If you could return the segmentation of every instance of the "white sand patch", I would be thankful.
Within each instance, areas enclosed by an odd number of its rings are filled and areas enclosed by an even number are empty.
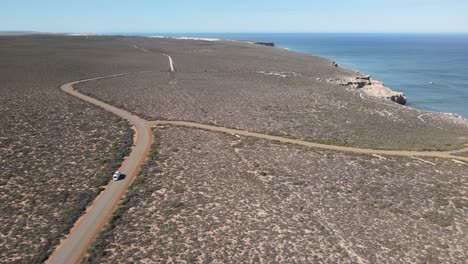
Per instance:
[[[417,157],[413,157],[413,159],[415,159],[428,164],[435,165],[437,165],[435,163],[425,160],[422,159]]]
[[[175,37],[163,36],[159,36],[155,35],[157,36],[149,36],[149,38],[155,38],[170,39],[189,40],[194,40],[209,41],[213,42],[218,41],[229,41],[234,42],[251,44],[255,44],[255,42],[239,40],[224,39],[212,38],[206,38],[188,37]]]
[[[98,34],[90,33],[73,33],[69,34],[66,35],[70,36],[98,36]]]
[[[188,40],[195,40],[210,41],[220,41],[220,39],[214,38],[202,38],[186,37],[175,37],[175,39]]]
[[[214,38],[205,38],[187,37],[177,37],[159,36],[148,36],[151,38],[162,38],[171,39],[188,40],[193,40],[210,41],[220,41],[220,39]]]
[[[425,113],[427,114],[422,114],[417,117],[418,119],[425,123],[427,122],[422,118],[423,116],[433,114],[431,113]]]
[[[167,57],[168,57],[170,65],[171,72],[174,72],[175,71],[173,63],[172,57],[166,54],[162,54]]]
[[[135,48],[141,50],[144,52],[148,53],[152,53],[151,52],[143,48],[139,47],[135,45],[131,45]]]
[[[298,74],[294,72],[270,72],[262,71],[258,71],[257,73],[266,75],[270,75],[277,76],[282,78],[293,77],[298,76]]]
[[[453,159],[452,161],[455,163],[463,165],[466,165],[466,163],[464,163],[464,162]]]
[[[255,42],[246,41],[238,40],[234,40],[226,39],[226,41],[236,42],[243,43],[253,44],[254,46]]]
[[[388,160],[386,158],[380,155],[376,154],[372,154],[372,156],[376,157],[380,160]]]

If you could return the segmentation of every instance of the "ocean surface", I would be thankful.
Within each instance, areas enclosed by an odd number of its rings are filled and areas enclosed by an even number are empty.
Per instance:
[[[383,81],[386,86],[394,90],[404,92],[408,98],[408,105],[412,107],[431,111],[456,113],[468,118],[468,34],[366,34],[294,33],[183,33],[172,34],[164,33],[146,33],[130,34],[125,35],[156,36],[188,37],[213,38],[273,42],[278,46],[292,50],[316,55],[333,59],[341,66],[372,75],[373,79]]]

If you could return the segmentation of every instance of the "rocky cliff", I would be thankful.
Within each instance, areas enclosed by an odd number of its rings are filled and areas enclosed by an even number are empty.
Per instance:
[[[266,46],[275,47],[275,43],[271,42],[255,42],[254,44]]]
[[[372,80],[370,75],[358,75],[360,76],[347,77],[335,79],[328,79],[327,82],[334,83],[339,85],[352,87],[361,91],[367,95],[373,97],[388,99],[399,104],[406,105],[407,99],[404,93],[391,90],[387,87],[385,87],[383,82]]]

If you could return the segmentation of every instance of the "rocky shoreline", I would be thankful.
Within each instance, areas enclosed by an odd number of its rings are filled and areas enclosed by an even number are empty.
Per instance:
[[[358,89],[364,93],[368,96],[381,99],[389,100],[402,105],[406,105],[407,101],[407,98],[405,94],[401,92],[391,90],[391,89],[385,86],[383,82],[376,80],[372,80],[371,75],[360,75],[353,76],[349,77],[349,76],[338,78],[327,79],[327,82]],[[273,47],[277,46],[272,42],[254,42],[254,44]],[[334,61],[331,62],[334,67],[339,67],[339,65]],[[278,75],[284,78],[290,75],[280,74]]]
[[[330,83],[336,84],[353,88],[362,92],[366,95],[370,97],[387,100],[403,105],[406,105],[407,101],[407,98],[405,94],[401,92],[391,90],[391,89],[385,86],[383,82],[376,80],[372,80],[370,75],[364,75],[360,74],[355,76],[345,76],[338,78],[333,78],[325,80]],[[221,39],[192,38],[188,37],[172,37],[156,36],[152,36],[152,38],[162,38],[185,39],[199,40],[210,41],[221,41]],[[273,47],[277,47],[274,42],[257,42],[239,41],[242,42],[264,46]],[[285,78],[290,76],[289,74],[285,74],[282,72],[278,73],[258,72],[260,73],[274,75],[279,76]],[[334,61],[331,62],[334,67],[339,67],[339,65]],[[227,39],[224,41],[233,41]],[[316,79],[321,80],[321,77]]]
[[[407,101],[407,98],[404,93],[400,92],[394,91],[387,87],[385,87],[384,83],[376,80],[372,80],[370,75],[360,75],[356,76],[331,79],[327,79],[327,82],[349,87],[351,87],[363,92],[368,96],[373,97],[390,100],[399,104],[405,105]]]

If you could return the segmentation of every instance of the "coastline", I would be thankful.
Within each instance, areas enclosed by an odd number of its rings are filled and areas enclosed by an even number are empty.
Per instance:
[[[377,83],[378,87],[373,87],[371,83],[366,87],[360,87],[363,88],[371,88],[369,89],[361,90],[368,93],[365,93],[373,99],[367,99],[363,97],[362,93],[360,93],[360,97],[364,100],[369,100],[376,103],[383,103],[389,105],[388,102],[393,101],[391,105],[397,107],[401,106],[413,109],[421,112],[421,115],[417,116],[419,120],[425,123],[427,122],[423,117],[425,116],[436,115],[445,120],[455,123],[461,123],[468,128],[468,118],[456,113],[450,112],[443,112],[435,111],[424,109],[417,108],[406,104],[407,101],[412,99],[411,98],[407,98],[405,94],[401,92],[393,90],[391,87],[386,87],[382,81],[372,79],[372,81]],[[352,72],[356,73],[356,77],[359,76],[365,76],[371,78],[371,75],[365,73],[361,73],[360,71],[339,65],[331,58],[318,55],[295,50],[285,47],[275,46],[278,48],[284,49],[284,50],[301,54],[309,55],[326,59],[330,61],[334,66],[342,68]],[[334,80],[330,80],[340,85],[347,86],[360,85],[353,83],[348,83],[353,81],[348,78]],[[378,90],[376,92],[382,88],[390,91],[383,96],[372,96],[373,88]],[[404,97],[404,102],[406,103],[401,104],[392,100],[387,95],[391,96],[396,95],[398,98],[400,95]],[[382,101],[383,98],[386,101]],[[440,129],[440,127],[436,127]],[[441,129],[445,130],[444,128]]]
[[[405,93],[395,90],[391,87],[385,86],[384,82],[372,78],[370,74],[364,73],[360,71],[337,64],[333,58],[294,49],[289,47],[285,47],[271,41],[265,42],[259,42],[248,40],[243,40],[219,38],[189,37],[191,36],[170,36],[156,35],[152,36],[140,35],[130,35],[133,36],[139,36],[151,38],[158,38],[182,40],[206,41],[211,42],[222,41],[244,43],[254,45],[260,45],[271,48],[275,48],[287,51],[293,53],[315,57],[327,60],[332,65],[353,73],[353,76],[341,76],[343,78],[322,80],[324,81],[337,84],[346,87],[350,87],[355,89],[363,100],[369,100],[378,103],[390,103],[396,106],[401,105],[421,112],[421,116],[434,115],[440,115],[445,119],[457,122],[463,121],[468,128],[468,118],[460,114],[451,112],[436,111],[415,107],[406,103],[411,102],[411,98],[407,98]],[[273,45],[264,45],[261,43],[273,43]]]
[[[412,97],[408,96],[408,100],[406,99],[406,93],[401,92],[390,86],[385,86],[383,82],[377,79],[372,79],[365,88],[367,89],[360,89],[371,99],[376,99],[375,102],[379,103],[381,98],[399,103],[411,108],[422,112],[422,115],[433,114],[438,114],[448,116],[452,116],[463,119],[468,123],[468,118],[461,114],[453,112],[432,110],[415,106],[414,107]],[[216,33],[206,33],[192,34],[188,33],[184,36],[174,33],[169,33],[166,35],[155,35],[152,33],[53,33],[31,32],[18,35],[33,35],[37,34],[46,35],[61,35],[73,37],[92,37],[119,36],[134,37],[157,38],[187,40],[195,40],[212,42],[221,41],[227,41],[232,42],[245,43],[254,45],[259,43],[255,41],[250,41],[245,39],[241,40],[229,38],[201,37],[204,35],[228,35],[230,34]],[[275,42],[270,43],[274,43],[273,47],[294,53],[316,57],[328,60],[332,64],[349,71],[355,73],[355,77],[372,76],[367,72],[364,73],[359,70],[341,65],[335,63],[334,58],[281,45],[279,45]],[[337,80],[330,80],[344,86],[356,86],[353,83],[347,84],[344,83],[350,81],[348,76],[344,76],[344,78]],[[393,100],[391,96],[396,96],[397,100]],[[244,33],[236,33],[232,35],[241,35]],[[189,35],[200,35],[196,37],[192,37]],[[360,93],[360,97],[363,98],[362,93]],[[407,100],[410,103],[406,105]],[[265,35],[264,33],[259,35]]]
[[[398,91],[394,90],[390,87],[385,86],[384,82],[378,80],[372,79],[371,75],[352,68],[344,67],[336,63],[334,59],[330,57],[326,57],[306,52],[293,49],[292,48],[279,46],[275,44],[275,48],[279,48],[290,52],[322,58],[327,60],[333,65],[349,71],[354,73],[357,75],[354,77],[362,77],[369,78],[369,85],[366,87],[361,87],[357,89],[370,87],[371,91],[367,90],[362,90],[369,93],[370,98],[377,99],[371,101],[378,103],[382,103],[381,99],[386,99],[386,101],[392,101],[396,107],[398,104],[422,112],[421,116],[435,114],[444,116],[449,118],[453,120],[453,118],[465,121],[468,128],[468,117],[466,117],[457,113],[450,112],[436,111],[418,108],[406,104],[407,100],[411,101],[411,98],[406,98],[405,93]],[[377,85],[389,90],[390,95],[398,95],[400,94],[405,97],[405,103],[401,104],[392,100],[389,98],[384,98],[387,96],[372,96],[372,89],[375,88],[379,89],[381,87],[372,87],[375,82]],[[344,86],[348,86],[359,85],[358,83],[348,83],[353,81],[346,77],[342,78],[344,79],[332,80],[330,81],[332,82],[336,81],[337,84]],[[245,41],[245,43],[249,43],[254,44],[251,42]]]
[[[280,48],[325,58],[333,58],[343,67],[371,75],[376,80],[382,81],[393,90],[404,92],[409,99],[408,106],[425,111],[441,113],[453,113],[468,118],[468,109],[464,106],[468,97],[466,69],[466,62],[468,58],[468,35],[454,34],[450,35],[430,34],[391,34],[381,33],[371,34],[317,33],[186,33],[120,33],[129,36],[140,36],[163,35],[169,37],[175,37],[186,36],[200,38],[213,38],[231,40],[236,39],[254,41],[273,41]],[[440,47],[450,47],[445,49]]]
[[[237,42],[258,45],[274,48],[282,49],[291,52],[317,57],[328,60],[333,66],[342,68],[351,72],[355,72],[357,74],[353,77],[343,76],[343,78],[337,79],[328,79],[325,81],[344,86],[349,86],[358,89],[365,88],[361,90],[367,95],[379,99],[386,99],[405,106],[407,99],[404,93],[392,90],[391,88],[385,86],[384,83],[378,80],[371,79],[370,75],[361,73],[356,70],[339,66],[332,58],[323,57],[315,54],[306,53],[299,51],[289,49],[291,48],[277,46],[275,42],[257,42],[245,40],[238,40],[214,38],[189,37],[185,36],[177,37],[165,36],[145,36],[151,38],[176,39],[179,40],[195,40],[212,42],[219,41],[224,41]]]
[[[283,46],[296,51],[335,59],[343,67],[372,75],[375,79],[385,82],[392,90],[404,92],[409,97],[408,106],[422,111],[438,113],[452,113],[468,119],[468,110],[465,106],[468,95],[467,85],[468,79],[465,74],[468,57],[468,35],[458,34],[451,35],[427,34],[298,34],[287,36],[279,34],[270,36],[276,38]],[[342,44],[346,42],[346,48]]]

